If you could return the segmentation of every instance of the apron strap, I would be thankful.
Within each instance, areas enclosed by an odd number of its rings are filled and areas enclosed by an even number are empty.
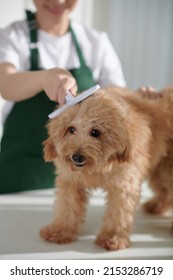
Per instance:
[[[70,31],[72,36],[72,40],[75,46],[77,52],[81,67],[86,67],[85,59],[84,58],[80,47],[76,36],[71,25],[71,23],[70,21],[69,30]]]
[[[31,70],[37,70],[38,68],[38,57],[39,55],[37,45],[38,40],[37,35],[37,26],[35,18],[35,14],[30,11],[26,10],[26,14],[28,23],[29,30],[30,32],[30,66]]]

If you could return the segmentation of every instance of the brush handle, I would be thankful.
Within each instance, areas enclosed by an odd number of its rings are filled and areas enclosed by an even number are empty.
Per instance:
[[[68,103],[67,104],[73,100],[74,100],[75,97],[74,97],[70,91],[68,91],[66,96],[65,99],[66,102],[64,103]]]
[[[66,97],[65,96],[66,103],[67,104],[65,104],[51,113],[47,116],[51,119],[57,116],[71,106],[72,106],[82,101],[88,97],[100,88],[100,86],[98,85],[96,85],[91,88],[83,92],[75,97],[72,95],[70,91],[68,91]]]

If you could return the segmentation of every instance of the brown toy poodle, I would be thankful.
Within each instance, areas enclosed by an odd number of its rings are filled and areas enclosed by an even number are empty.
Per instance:
[[[155,194],[154,198],[143,205],[147,211],[153,213],[163,213],[173,206],[173,112],[173,87],[162,91],[162,97],[155,100],[150,100],[141,97],[139,93],[132,93],[128,89],[110,88],[100,90],[82,102],[71,107],[53,119],[48,124],[49,137],[44,143],[44,153],[46,161],[53,161],[57,169],[56,185],[58,189],[56,204],[56,215],[54,221],[49,225],[41,230],[41,236],[46,240],[60,244],[71,242],[77,238],[80,226],[84,219],[87,201],[89,197],[88,190],[97,188],[101,186],[107,193],[107,206],[100,232],[96,239],[96,244],[110,250],[116,250],[128,247],[130,243],[129,236],[131,232],[135,213],[140,197],[140,189],[142,181],[147,179]]]

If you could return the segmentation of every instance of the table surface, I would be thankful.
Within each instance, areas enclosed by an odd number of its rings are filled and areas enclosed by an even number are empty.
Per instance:
[[[173,235],[171,231],[171,225],[172,221],[171,212],[163,216],[157,216],[149,215],[143,212],[140,205],[137,211],[133,231],[131,235],[131,239],[132,243],[130,248],[112,252],[107,251],[95,245],[94,240],[99,229],[105,208],[105,194],[100,190],[94,192],[91,196],[88,206],[85,221],[81,233],[76,241],[67,245],[62,245],[47,243],[39,237],[39,229],[51,221],[53,214],[54,192],[53,188],[48,190],[33,191],[4,195],[0,195],[0,259],[77,259],[136,259],[173,259]],[[142,184],[142,189],[141,202],[145,201],[151,194],[146,184]]]

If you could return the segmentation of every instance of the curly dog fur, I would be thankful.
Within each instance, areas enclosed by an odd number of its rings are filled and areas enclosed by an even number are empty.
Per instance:
[[[44,143],[44,153],[46,161],[53,161],[57,169],[56,185],[58,189],[56,205],[56,216],[53,222],[41,230],[40,234],[46,240],[60,244],[71,242],[76,239],[81,224],[84,220],[86,205],[89,195],[88,190],[101,186],[107,193],[107,206],[100,232],[96,239],[96,244],[110,250],[116,250],[128,247],[130,243],[129,237],[133,226],[134,214],[140,198],[140,187],[143,180],[147,178],[155,194],[154,198],[143,205],[147,211],[153,213],[163,213],[172,207],[173,201],[173,116],[172,112],[173,104],[173,88],[162,90],[163,97],[155,100],[150,100],[143,98],[136,92],[131,93],[128,89],[110,88],[100,90],[87,99],[63,112],[48,123],[49,138]]]

